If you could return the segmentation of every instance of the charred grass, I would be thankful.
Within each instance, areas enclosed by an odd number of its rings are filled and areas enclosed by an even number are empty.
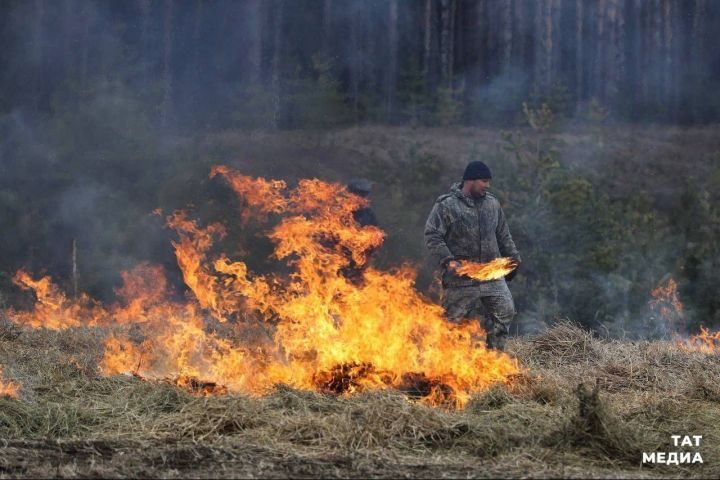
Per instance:
[[[720,358],[680,350],[670,343],[601,341],[572,323],[561,323],[531,339],[514,339],[508,348],[527,369],[506,385],[495,385],[474,397],[463,411],[442,410],[415,403],[395,391],[368,392],[350,397],[324,395],[279,385],[268,396],[257,398],[241,395],[201,397],[164,382],[148,382],[129,376],[99,377],[95,367],[100,354],[98,332],[90,329],[60,332],[24,331],[0,336],[0,360],[7,376],[22,384],[19,399],[0,398],[0,477],[400,477],[717,477],[720,472],[720,430],[717,419],[720,414]],[[703,464],[642,467],[642,451],[672,451],[672,434],[703,435]]]

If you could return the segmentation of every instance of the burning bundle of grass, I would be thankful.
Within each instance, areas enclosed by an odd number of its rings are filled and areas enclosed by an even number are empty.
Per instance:
[[[456,270],[457,274],[466,276],[476,280],[483,281],[493,280],[501,278],[507,275],[517,268],[517,263],[512,259],[508,257],[501,257],[486,263],[480,263],[464,260],[460,262],[462,264]]]

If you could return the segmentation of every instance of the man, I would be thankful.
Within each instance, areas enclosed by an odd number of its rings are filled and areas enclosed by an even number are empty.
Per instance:
[[[492,177],[489,167],[480,161],[472,161],[467,166],[463,175],[463,181],[452,185],[450,193],[441,196],[437,199],[427,220],[424,233],[425,243],[437,265],[442,268],[443,304],[447,318],[455,323],[482,315],[484,328],[487,334],[486,343],[488,347],[503,351],[509,330],[509,325],[516,313],[513,300],[505,280],[511,280],[517,269],[505,278],[482,282],[457,274],[456,270],[460,265],[459,260],[469,260],[474,262],[485,263],[499,257],[510,257],[519,265],[521,259],[510,233],[503,211],[497,198],[487,191]]]

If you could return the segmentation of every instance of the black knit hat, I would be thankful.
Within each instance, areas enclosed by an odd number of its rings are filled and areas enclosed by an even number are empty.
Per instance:
[[[488,179],[492,179],[492,174],[490,168],[486,164],[481,161],[472,161],[468,163],[463,175],[463,180]]]

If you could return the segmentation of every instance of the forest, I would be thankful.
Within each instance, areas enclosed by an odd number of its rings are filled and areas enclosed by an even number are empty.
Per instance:
[[[547,103],[555,112],[571,118],[596,102],[618,120],[691,124],[716,122],[720,115],[717,97],[704,95],[719,88],[720,55],[714,46],[713,28],[720,20],[720,4],[706,0],[242,0],[10,1],[0,4],[0,67],[0,109],[7,112],[21,109],[40,114],[52,114],[62,105],[80,102],[100,89],[117,88],[119,83],[144,105],[154,124],[173,129],[329,127],[367,122],[428,125],[465,124],[506,124],[517,120],[520,102]]]

